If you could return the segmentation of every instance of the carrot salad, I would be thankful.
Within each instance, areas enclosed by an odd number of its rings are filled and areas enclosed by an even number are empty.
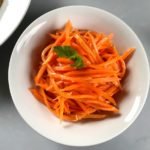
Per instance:
[[[79,30],[73,27],[70,21],[68,21],[63,29],[58,30],[54,33],[49,33],[50,39],[50,44],[44,48],[41,54],[41,59],[39,67],[37,73],[34,78],[34,86],[30,90],[35,97],[42,103],[61,120],[72,121],[77,121],[85,119],[102,119],[120,113],[117,105],[117,101],[113,96],[121,90],[121,81],[125,74],[126,70],[126,66],[125,61],[128,56],[132,54],[135,49],[134,48],[130,48],[125,51],[123,55],[120,55],[114,44],[112,40],[114,34],[105,35],[107,34],[86,30]]]

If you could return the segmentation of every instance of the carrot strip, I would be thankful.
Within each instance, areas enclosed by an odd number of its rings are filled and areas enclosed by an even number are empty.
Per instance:
[[[94,51],[98,62],[99,63],[103,62],[103,61],[100,55],[99,54],[96,44],[96,42],[95,42],[93,37],[89,31],[88,34],[91,39],[91,41],[94,49],[93,53]]]
[[[129,56],[135,51],[135,48],[129,48],[129,49],[125,51],[125,52],[122,56],[123,61],[124,60]]]
[[[95,119],[103,119],[108,116],[104,114],[90,114],[84,117],[85,118],[89,119],[87,118],[92,119],[90,118]]]
[[[73,64],[73,61],[67,58],[63,58],[59,57],[58,59],[57,57],[57,62],[64,64]]]
[[[94,55],[89,47],[83,40],[80,36],[81,35],[76,34],[74,37],[78,40],[77,41],[82,48],[83,48],[88,55],[89,52],[89,55],[88,56],[92,63],[95,63],[96,61],[95,55]]]
[[[46,71],[46,65],[42,65],[40,69],[35,77],[35,84],[38,84],[40,79],[45,71]]]

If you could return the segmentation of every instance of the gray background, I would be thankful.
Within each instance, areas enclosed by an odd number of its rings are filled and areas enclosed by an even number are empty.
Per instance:
[[[146,104],[142,112],[138,118],[131,127],[122,134],[114,139],[103,144],[91,147],[75,148],[57,144],[51,141],[44,138],[30,128],[23,120],[19,115],[14,106],[9,92],[7,76],[8,66],[10,55],[12,51],[13,47],[20,35],[27,26],[34,20],[41,15],[51,10],[62,6],[71,5],[77,5],[81,4],[84,5],[88,5],[98,7],[109,11],[116,15],[125,21],[137,34],[141,40],[146,50],[149,59],[150,61],[150,0],[81,0],[32,0],[30,7],[25,17],[20,25],[13,35],[7,40],[7,42],[0,47],[0,103],[0,150],[52,150],[77,150],[75,149],[84,150],[150,150],[150,95],[148,96]]]

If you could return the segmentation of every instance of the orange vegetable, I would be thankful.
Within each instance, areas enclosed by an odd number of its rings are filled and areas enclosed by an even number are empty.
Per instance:
[[[35,77],[34,78],[34,86],[30,90],[37,100],[44,104],[49,110],[62,120],[73,121],[77,121],[85,119],[102,119],[119,113],[119,109],[117,105],[117,101],[113,96],[121,90],[121,81],[124,76],[126,71],[126,67],[125,60],[129,56],[134,52],[135,48],[130,48],[122,55],[120,55],[116,47],[113,43],[113,34],[106,35],[103,33],[99,33],[91,31],[83,30],[78,30],[72,27],[71,21],[68,21],[64,29],[57,31],[53,34],[49,33],[50,39],[50,44],[42,51],[41,56],[41,60],[39,68]],[[57,46],[63,48],[66,46],[70,46],[72,51],[72,56],[67,54],[65,55],[68,57],[60,57],[65,51],[59,56],[53,49]],[[73,64],[80,65],[76,63],[81,63],[85,63],[80,68],[76,68]]]

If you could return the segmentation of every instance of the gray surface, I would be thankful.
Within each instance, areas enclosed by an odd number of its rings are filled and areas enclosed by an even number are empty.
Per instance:
[[[7,74],[9,58],[12,51],[13,47],[23,30],[35,19],[46,12],[59,7],[67,5],[77,5],[81,4],[84,5],[88,5],[98,7],[109,11],[121,18],[135,31],[142,41],[147,53],[149,59],[150,61],[150,0],[81,0],[33,0],[27,14],[23,21],[19,27],[16,31],[2,47],[0,47],[0,66],[1,70],[0,77],[0,150],[37,150],[77,150],[75,149],[84,150],[150,150],[150,95],[148,96],[146,104],[142,112],[138,118],[131,127],[124,132],[124,133],[112,140],[103,144],[92,147],[80,148],[74,148],[61,145],[57,144],[46,139],[38,134],[29,127],[22,119],[19,115],[14,106],[10,95],[8,87]]]

